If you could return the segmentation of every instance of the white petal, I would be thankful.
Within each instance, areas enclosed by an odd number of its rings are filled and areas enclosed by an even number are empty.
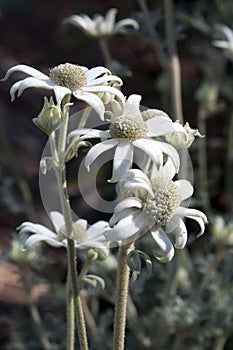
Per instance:
[[[53,212],[50,212],[50,217],[53,224],[55,228],[56,232],[58,232],[61,228],[61,227],[65,225],[64,217],[63,216],[60,212],[55,211],[51,211]]]
[[[56,238],[57,236],[56,234],[44,226],[39,224],[35,224],[28,222],[21,224],[18,229],[20,230],[19,234],[30,233],[35,233],[42,236],[52,238]]]
[[[125,192],[129,191],[130,189],[131,191],[135,190],[134,193],[140,193],[139,197],[142,198],[142,196],[145,197],[149,194],[148,193],[154,196],[154,194],[150,184],[141,179],[135,179],[130,181],[128,180],[120,180],[119,186],[120,192],[124,197]]]
[[[72,94],[71,90],[66,87],[58,86],[60,85],[55,85],[53,89],[54,91],[55,96],[58,103],[60,104],[64,97],[69,94],[71,95]]]
[[[54,86],[51,85],[51,81],[47,80],[40,80],[36,78],[32,77],[30,77],[13,84],[10,90],[10,93],[12,101],[13,101],[15,97],[15,94],[18,90],[18,97],[20,97],[25,89],[30,88],[42,88],[52,90],[54,89]]]
[[[99,85],[95,86],[86,86],[80,89],[83,91],[87,93],[92,93],[92,92],[96,93],[101,92],[106,92],[118,97],[121,103],[124,104],[125,100],[125,98],[121,91],[116,88],[110,86],[104,85],[100,86]]]
[[[124,241],[138,233],[142,230],[145,225],[144,215],[141,213],[135,212],[135,213],[123,219],[113,228],[105,232],[105,236],[107,240],[114,241],[114,242],[119,241]]]
[[[163,166],[163,167],[157,170],[158,169],[154,169],[155,171],[151,174],[151,178],[158,177],[166,177],[170,179],[173,179],[174,175],[175,177],[176,171],[175,167],[170,157],[169,157],[166,162]]]
[[[115,32],[121,33],[126,31],[124,27],[131,26],[136,30],[140,29],[139,28],[139,24],[134,20],[129,18],[121,20],[118,22],[117,22],[114,29],[115,29]]]
[[[132,163],[133,155],[133,148],[131,144],[127,141],[120,141],[117,146],[116,149],[113,160],[113,166],[112,177],[108,182],[112,183],[120,180],[122,176],[129,168]]]
[[[123,115],[128,115],[133,117],[139,115],[140,115],[140,111],[139,106],[140,106],[140,102],[142,98],[140,95],[139,95],[134,94],[130,95],[125,103],[124,109],[123,111]]]
[[[130,181],[135,179],[140,180],[142,180],[148,183],[149,184],[150,184],[150,180],[149,179],[145,173],[138,169],[131,169],[125,173],[122,177],[122,179],[124,179]]]
[[[171,260],[173,258],[174,254],[174,248],[172,244],[164,230],[161,227],[160,229],[155,231],[153,230],[151,230],[151,234],[159,249],[154,251],[154,255],[159,261],[163,262],[167,262]]]
[[[48,244],[53,247],[61,247],[65,245],[57,239],[53,239],[45,237],[40,235],[35,234],[31,236],[25,241],[25,248],[31,247],[31,246],[36,244],[37,243],[42,241],[47,243]]]
[[[125,211],[116,212],[113,214],[109,221],[109,225],[112,227],[118,223],[120,221],[126,217],[132,215],[135,211],[136,210],[135,207],[133,208],[127,208],[123,210]]]
[[[100,76],[107,73],[108,74],[112,73],[106,68],[101,66],[97,66],[99,67],[95,67],[87,71],[86,74],[87,84],[91,84],[94,80],[95,79]]]
[[[76,15],[72,15],[67,18],[63,20],[63,23],[69,23],[77,27],[83,29],[81,30],[87,31],[88,29],[88,23],[80,16]]]
[[[180,179],[182,180],[175,181],[174,183],[179,189],[180,196],[180,200],[181,202],[186,199],[192,196],[194,189],[193,191],[193,187],[190,182],[184,179]]]
[[[112,8],[108,10],[105,16],[106,28],[108,33],[112,33],[113,31],[114,26],[115,22],[116,15],[118,11],[116,8]]]
[[[87,229],[87,220],[83,219],[79,219],[76,221],[74,222],[79,225],[85,230]]]
[[[205,214],[199,210],[186,208],[180,207],[179,207],[175,210],[174,214],[182,217],[186,217],[194,220],[197,221],[200,227],[200,231],[198,235],[198,237],[204,233],[205,228],[205,224],[209,223],[208,222],[208,220]]]
[[[180,163],[180,158],[178,153],[175,148],[167,143],[157,141],[153,141],[156,142],[158,147],[160,148],[162,152],[168,155],[171,159],[175,167],[177,173],[179,171]]]
[[[85,163],[84,163],[88,171],[90,170],[90,166],[93,161],[101,154],[114,147],[118,144],[118,143],[119,142],[113,139],[109,139],[111,140],[107,140],[93,146],[87,154],[85,159]]]
[[[94,224],[89,227],[86,233],[87,234],[86,239],[88,241],[97,240],[101,240],[101,241],[105,240],[104,232],[109,228],[109,224],[107,222],[101,221],[103,222],[98,222]]]
[[[119,212],[128,208],[133,208],[133,207],[141,209],[142,207],[142,203],[140,199],[133,197],[129,197],[124,199],[119,203],[118,203],[114,209],[114,213],[115,213]]]
[[[86,83],[85,88],[88,87],[93,87],[97,85],[104,86],[103,84],[108,83],[114,83],[116,85],[121,86],[123,84],[122,79],[114,75],[106,74],[104,76],[100,77]],[[119,84],[116,84],[117,83]]]
[[[169,117],[170,120],[165,119],[165,117],[161,116],[157,116],[153,118],[146,121],[146,124],[148,128],[149,134],[148,136],[154,136],[154,137],[166,134],[166,133],[181,132],[185,133],[185,129],[184,128],[181,124],[174,122],[173,123]]]
[[[84,101],[92,107],[100,117],[102,121],[103,119],[104,121],[104,116],[105,108],[103,103],[101,99],[96,95],[92,93],[86,92],[80,89],[73,92],[74,97],[75,97],[80,100]]]
[[[227,49],[231,47],[229,43],[229,42],[221,40],[216,40],[212,41],[212,44],[216,47],[224,49]]]
[[[160,144],[161,143],[156,141],[148,139],[138,139],[133,142],[134,146],[135,146],[141,149],[148,154],[152,161],[155,162],[158,167],[161,167],[163,163],[163,155],[159,146]]]
[[[16,65],[8,70],[5,76],[2,80],[3,81],[7,80],[11,74],[18,71],[18,72],[22,72],[40,80],[46,80],[50,78],[48,76],[33,68],[29,66],[25,65]]]
[[[186,244],[187,240],[187,230],[185,224],[181,218],[177,217],[174,217],[167,223],[166,228],[167,233],[169,233],[169,232],[175,235],[175,248],[179,249],[183,249]]]
[[[82,128],[73,131],[69,133],[67,139],[68,143],[70,143],[70,139],[73,137],[82,135],[85,136],[83,137],[88,136],[88,138],[107,138],[110,136],[109,131],[105,131],[94,129]]]

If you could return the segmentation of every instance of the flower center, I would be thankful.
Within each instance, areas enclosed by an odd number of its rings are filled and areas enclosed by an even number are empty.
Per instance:
[[[177,186],[175,185],[173,181],[168,178],[164,177],[153,179],[152,183],[152,187],[154,194],[153,198],[149,197],[145,202],[143,206],[143,211],[145,215],[147,221],[150,226],[155,224],[159,226],[163,226],[167,224],[167,223],[173,215],[174,211],[178,206],[180,202],[179,190]]]
[[[110,125],[109,132],[110,130],[110,135],[114,138],[125,139],[129,139],[130,141],[134,141],[138,139],[146,137],[147,132],[147,128],[145,123],[143,122],[141,118],[137,117],[133,119],[134,118],[126,117],[119,117]]]
[[[86,232],[84,228],[79,224],[75,222],[75,223],[72,224],[73,228],[73,239],[79,244],[83,243],[86,239]],[[58,238],[62,241],[62,240],[67,239],[66,230],[65,225],[63,225],[59,230],[58,234]]]
[[[68,63],[64,63],[66,64],[61,64],[55,67],[50,69],[50,79],[55,83],[61,86],[69,88],[72,91],[79,89],[85,85],[87,81],[86,76],[82,69],[77,65]]]

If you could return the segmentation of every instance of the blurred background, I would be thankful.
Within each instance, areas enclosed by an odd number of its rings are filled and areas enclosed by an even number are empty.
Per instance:
[[[187,222],[190,234],[187,249],[178,252],[170,264],[163,265],[153,259],[153,274],[149,279],[143,271],[136,282],[131,282],[126,349],[201,350],[229,350],[233,348],[232,267],[233,223],[232,217],[233,199],[232,181],[233,141],[233,31],[230,50],[222,50],[213,46],[213,39],[226,40],[226,36],[217,25],[225,25],[232,29],[233,3],[229,0],[203,1],[176,1],[174,3],[176,27],[174,31],[181,68],[182,98],[184,121],[188,121],[191,127],[200,131],[205,137],[194,142],[190,149],[194,173],[195,197],[190,205],[207,213],[210,222],[204,235],[196,241],[197,226]],[[9,89],[23,75],[15,73],[8,81],[0,84],[0,294],[0,348],[6,350],[65,349],[65,304],[66,256],[64,251],[49,248],[43,245],[32,252],[22,253],[15,228],[24,221],[31,221],[51,226],[40,197],[38,173],[40,160],[47,138],[33,123],[31,119],[38,115],[43,105],[43,92],[38,89],[28,89],[11,104]],[[7,69],[18,64],[29,65],[47,74],[49,68],[65,62],[76,63],[90,68],[106,64],[97,39],[86,36],[81,30],[61,21],[70,15],[84,13],[92,17],[97,13],[104,15],[109,8],[118,8],[117,21],[129,17],[137,20],[140,26],[139,31],[130,30],[126,35],[119,34],[111,36],[107,42],[113,61],[112,68],[124,81],[122,91],[127,96],[133,93],[142,95],[142,106],[165,110],[173,119],[171,97],[171,81],[168,70],[163,66],[151,40],[139,1],[88,0],[84,1],[36,0],[0,0],[0,77],[4,76]],[[116,270],[114,255],[108,262],[101,261],[95,267],[95,272],[106,279],[106,291],[89,289],[83,294],[84,309],[90,335],[90,349],[111,349],[114,285]],[[159,37],[162,49],[167,54],[163,1],[147,0],[152,27]],[[150,255],[150,240],[145,236],[138,244],[138,248]],[[86,219],[94,220],[101,218],[100,213],[88,213]],[[75,208],[85,215],[85,211],[74,195]],[[42,342],[44,329],[49,341],[47,345]]]

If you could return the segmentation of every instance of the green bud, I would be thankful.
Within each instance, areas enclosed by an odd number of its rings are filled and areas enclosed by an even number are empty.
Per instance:
[[[49,135],[61,124],[62,118],[61,111],[59,107],[55,105],[52,96],[48,101],[47,97],[44,97],[44,104],[42,109],[38,116],[38,117],[33,119],[33,122],[36,126]]]

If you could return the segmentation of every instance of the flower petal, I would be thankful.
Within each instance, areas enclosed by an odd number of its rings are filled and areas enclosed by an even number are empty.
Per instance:
[[[160,148],[160,142],[148,139],[138,139],[133,142],[134,146],[135,146],[141,149],[148,154],[152,161],[159,167],[161,167],[163,163],[163,156],[162,152]]]
[[[61,228],[61,227],[65,225],[64,217],[63,216],[60,212],[56,211],[52,211],[51,213],[50,211],[50,217],[53,224],[55,228],[56,232],[58,232]]]
[[[116,149],[113,160],[113,166],[112,177],[108,182],[112,183],[120,180],[122,176],[129,168],[132,163],[133,155],[133,148],[131,144],[127,141],[120,141],[117,146]]]
[[[69,133],[67,139],[68,143],[70,143],[70,139],[73,137],[83,135],[84,137],[91,138],[107,138],[110,136],[109,131],[98,130],[96,129],[81,128],[73,131]]]
[[[87,230],[87,220],[83,219],[79,219],[76,221],[74,222],[79,225],[85,230]]]
[[[140,29],[139,28],[139,24],[134,20],[129,18],[121,20],[118,22],[117,22],[114,29],[116,30],[114,31],[118,33],[122,33],[126,32],[126,28],[124,27],[131,26],[136,30]]]
[[[26,250],[27,248],[32,246],[36,244],[37,243],[42,241],[47,243],[48,244],[53,247],[61,247],[65,244],[57,239],[48,238],[37,234],[35,234],[31,236],[25,241],[25,246]]]
[[[25,89],[30,88],[42,88],[52,90],[54,89],[54,86],[52,85],[50,80],[40,80],[36,78],[32,77],[28,77],[23,80],[19,81],[12,85],[12,86],[10,90],[11,100],[13,101],[15,98],[15,94],[18,90],[18,92],[17,96],[20,97]]]
[[[105,236],[107,240],[114,241],[114,242],[119,241],[124,241],[128,239],[141,231],[145,225],[145,221],[144,216],[143,214],[137,211],[136,211],[132,214],[124,218],[115,226],[111,229],[105,232]]]
[[[138,198],[133,197],[129,197],[124,199],[119,203],[118,203],[114,209],[114,213],[115,213],[119,212],[128,208],[133,208],[133,207],[141,209],[142,207],[142,203],[140,199]]]
[[[173,258],[174,254],[174,248],[172,244],[164,230],[161,228],[157,230],[151,230],[151,234],[158,247],[158,249],[153,250],[153,254],[159,261],[164,262],[168,262]]]
[[[118,144],[118,141],[114,140],[115,139],[110,139],[97,144],[91,148],[87,154],[85,159],[85,163],[84,163],[88,171],[90,170],[90,166],[93,161],[101,154],[114,147]]]
[[[66,87],[58,86],[60,85],[55,85],[53,88],[56,99],[59,104],[60,104],[64,97],[69,94],[71,95],[72,94],[71,90]]]
[[[186,217],[194,220],[197,221],[200,227],[200,231],[197,236],[197,237],[201,236],[204,232],[205,228],[205,224],[209,223],[208,222],[208,220],[205,214],[202,212],[198,210],[194,209],[179,207],[174,211],[174,216]]]
[[[106,29],[109,34],[113,33],[114,26],[116,17],[116,15],[118,11],[116,8],[112,8],[108,10],[105,16],[106,28]]]
[[[29,75],[40,80],[46,80],[50,78],[48,76],[44,74],[39,71],[38,70],[26,65],[16,65],[8,70],[5,76],[2,80],[2,81],[6,81],[10,76],[12,74],[15,72],[21,72]]]
[[[90,87],[94,87],[99,85],[102,86],[102,84],[109,83],[114,83],[114,85],[121,86],[123,84],[122,79],[114,75],[106,74],[105,75],[95,79],[86,83],[85,88]],[[117,83],[119,84],[116,84]]]
[[[75,97],[80,100],[84,101],[92,107],[100,117],[102,121],[103,119],[104,121],[104,116],[105,108],[103,103],[101,99],[96,95],[92,93],[83,91],[83,90],[80,89],[73,92],[74,97]]]
[[[102,85],[99,85],[95,86],[86,86],[81,88],[81,90],[87,93],[91,93],[106,92],[118,97],[121,103],[124,104],[125,102],[125,98],[121,91],[116,88],[109,86]],[[101,101],[102,103],[102,100]]]
[[[193,187],[189,181],[184,179],[180,179],[182,180],[174,181],[174,184],[179,188],[180,200],[181,202],[188,198],[192,196],[194,189],[193,191]]]
[[[148,120],[145,122],[148,128],[149,137],[154,137],[163,135],[168,133],[181,132],[185,133],[185,131],[184,127],[180,124],[176,122],[171,122],[173,121],[169,118],[171,120],[167,120],[165,117],[161,116],[157,116],[153,118]]]
[[[142,98],[141,96],[136,94],[131,94],[133,95],[130,95],[125,103],[124,109],[123,111],[123,115],[130,116],[134,117],[140,115],[140,111],[139,106],[140,106],[140,102]]]
[[[111,72],[106,68],[102,66],[99,66],[92,68],[86,72],[86,74],[87,84],[91,84],[96,78],[104,74],[110,74]]]
[[[157,146],[159,146],[162,152],[168,155],[171,159],[175,167],[177,173],[178,173],[180,165],[180,158],[178,153],[175,148],[171,145],[167,143],[163,142],[155,141],[153,141],[157,143]]]
[[[24,222],[16,229],[19,230],[19,234],[31,233],[35,233],[42,236],[52,238],[56,238],[57,236],[56,234],[44,226],[39,224],[35,224],[30,222]]]
[[[177,217],[172,217],[166,226],[166,232],[169,233],[169,232],[175,235],[175,245],[174,243],[175,248],[179,249],[183,249],[186,244],[187,240],[187,230],[184,222],[181,218]]]

